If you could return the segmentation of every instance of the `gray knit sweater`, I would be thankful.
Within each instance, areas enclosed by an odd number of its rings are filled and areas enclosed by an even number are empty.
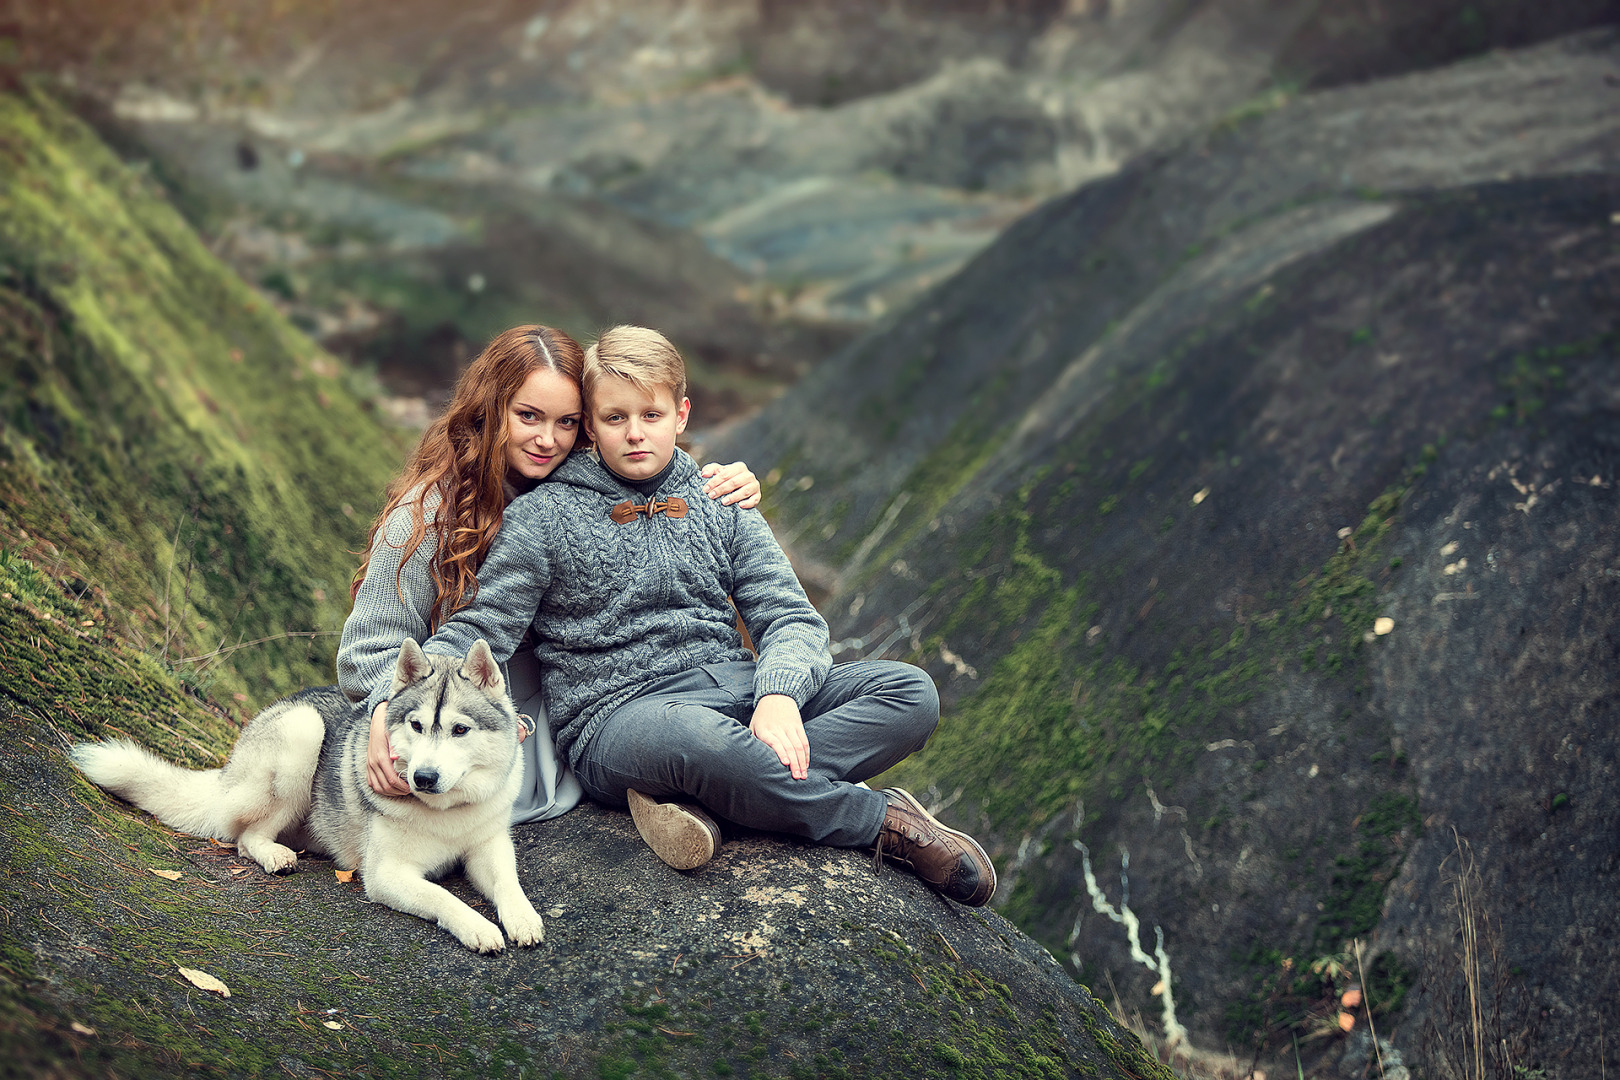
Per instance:
[[[446,622],[424,646],[425,651],[460,655],[482,636],[502,660],[512,655],[532,621],[546,707],[558,748],[573,764],[600,723],[651,681],[712,663],[750,659],[736,629],[730,597],[759,649],[753,695],[786,694],[802,707],[819,689],[831,664],[827,625],[809,601],[762,515],[707,499],[696,464],[679,449],[660,495],[683,497],[690,509],[684,518],[639,515],[626,524],[615,524],[608,512],[620,501],[648,502],[588,454],[573,454],[541,485],[514,500],[480,570],[476,599]]]
[[[366,700],[368,716],[377,703],[388,696],[401,642],[408,637],[422,643],[429,635],[428,615],[436,596],[430,568],[436,551],[436,517],[441,498],[436,490],[427,492],[422,503],[428,526],[427,535],[407,560],[401,558],[412,529],[412,509],[409,501],[391,511],[373,543],[366,575],[356,593],[352,612],[344,624],[337,657],[338,685],[353,700]]]

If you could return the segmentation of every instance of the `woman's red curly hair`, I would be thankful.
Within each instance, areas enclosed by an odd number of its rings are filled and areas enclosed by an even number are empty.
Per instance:
[[[428,619],[432,628],[471,601],[477,590],[477,573],[502,522],[506,501],[508,406],[533,371],[547,368],[580,383],[585,351],[565,332],[542,325],[522,325],[505,331],[491,341],[460,377],[444,414],[428,427],[399,476],[389,485],[384,507],[371,526],[368,552],[351,582],[351,602],[365,577],[373,549],[389,515],[402,504],[411,506],[412,531],[404,546],[400,570],[427,537],[430,526],[423,502],[431,491],[441,499],[432,526],[437,542],[431,570],[436,594]],[[583,446],[586,436],[582,427],[576,449]]]

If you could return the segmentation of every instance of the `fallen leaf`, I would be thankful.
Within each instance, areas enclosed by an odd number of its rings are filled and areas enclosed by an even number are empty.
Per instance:
[[[81,1035],[88,1036],[94,1036],[96,1033],[95,1029],[76,1021],[70,1022],[70,1028],[75,1032]]]
[[[334,874],[337,880],[342,883],[348,883],[352,881],[354,876],[355,871],[351,870],[335,870]]]
[[[344,1025],[338,1022],[329,1020],[323,1022],[323,1026],[333,1030],[343,1030]]]
[[[149,872],[158,877],[171,881],[175,881],[181,879],[183,875],[180,871],[166,870],[162,870],[149,868]]]
[[[1373,633],[1378,636],[1383,636],[1392,632],[1394,628],[1394,620],[1389,617],[1380,617],[1374,622]]]
[[[226,998],[231,996],[230,991],[226,984],[206,972],[177,965],[178,972],[196,987],[205,991],[217,993]]]
[[[233,875],[239,874],[247,872],[249,868],[244,866],[239,867],[233,867],[228,871]]]

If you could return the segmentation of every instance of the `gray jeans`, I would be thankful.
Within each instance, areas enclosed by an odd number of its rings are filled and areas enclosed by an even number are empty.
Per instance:
[[[874,843],[885,814],[886,797],[856,784],[882,772],[924,746],[940,718],[937,692],[928,674],[913,666],[891,661],[865,661],[834,665],[820,691],[800,709],[810,750],[807,779],[795,780],[771,748],[752,735],[754,663],[748,661],[708,665],[655,682],[615,712],[599,727],[577,757],[577,775],[587,795],[607,805],[625,807],[627,788],[658,799],[692,799],[720,817],[753,828],[780,832],[835,846],[858,847]]]

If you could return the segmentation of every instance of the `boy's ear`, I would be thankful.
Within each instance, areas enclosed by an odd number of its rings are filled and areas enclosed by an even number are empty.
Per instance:
[[[690,398],[683,397],[677,410],[677,417],[676,434],[683,433],[686,428],[691,407]]]

